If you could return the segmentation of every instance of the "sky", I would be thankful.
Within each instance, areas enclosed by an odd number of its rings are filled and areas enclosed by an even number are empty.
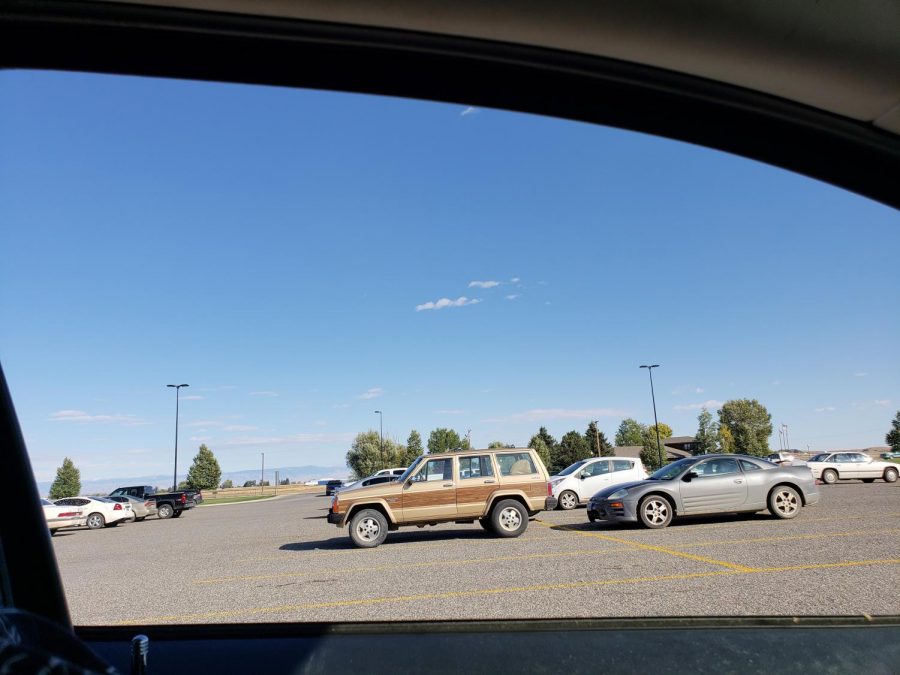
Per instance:
[[[189,383],[180,396],[179,473],[185,472],[200,442],[211,447],[225,471],[253,468],[265,451],[267,466],[340,465],[355,434],[384,425],[385,436],[404,442],[411,429],[453,428],[480,447],[494,440],[524,445],[542,424],[557,438],[596,419],[609,438],[626,415],[652,424],[651,386],[641,364],[653,363],[657,415],[679,435],[693,435],[701,406],[715,411],[728,398],[757,398],[788,431],[792,447],[817,449],[880,446],[900,403],[900,264],[900,216],[896,211],[824,183],[718,151],[621,130],[497,110],[340,93],[67,73],[4,71],[0,77],[0,355],[38,481],[50,479],[66,455],[74,460],[85,479],[156,474],[172,471],[176,395],[166,384]]]

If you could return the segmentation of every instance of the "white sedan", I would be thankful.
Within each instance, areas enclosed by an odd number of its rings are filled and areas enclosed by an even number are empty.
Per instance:
[[[807,463],[815,478],[820,479],[827,484],[834,484],[839,480],[858,479],[869,484],[879,478],[891,483],[897,481],[900,470],[900,466],[894,463],[876,460],[864,453],[856,452],[833,452],[819,454],[811,458]]]
[[[590,498],[599,491],[615,485],[644,480],[648,477],[646,471],[639,459],[613,457],[605,458],[590,458],[576,462],[550,478],[552,495],[558,499],[558,507],[564,510],[574,509],[579,503],[587,503]]]
[[[85,523],[89,529],[99,529],[103,527],[113,527],[123,521],[130,520],[133,515],[131,505],[118,503],[104,497],[73,497],[56,500],[54,503],[59,506],[81,507],[85,515]]]
[[[41,502],[48,528],[52,535],[58,530],[63,528],[81,526],[85,524],[86,518],[82,508],[78,507],[56,505],[50,501],[42,498]]]

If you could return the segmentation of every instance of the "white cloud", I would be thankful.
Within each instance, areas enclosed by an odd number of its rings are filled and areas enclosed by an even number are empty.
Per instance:
[[[514,277],[510,279],[510,283],[515,284],[520,282],[521,280],[521,279],[517,277]]]
[[[111,415],[99,414],[101,415],[92,415],[80,410],[63,410],[52,413],[48,421],[61,422],[86,423],[117,423],[127,426],[141,426],[150,424],[150,423],[134,415],[123,415],[119,414]]]
[[[471,281],[468,285],[469,288],[476,288],[489,289],[501,285],[501,282],[491,280],[487,281]]]
[[[258,430],[258,426],[248,425],[227,425],[223,427],[223,431],[230,432],[245,432]]]
[[[200,395],[189,395],[187,396],[182,396],[179,398],[183,401],[188,400],[204,400],[205,398],[204,396]]]
[[[511,294],[506,296],[505,297],[506,300],[514,300],[522,296],[520,295],[522,294]]]
[[[280,393],[273,391],[256,391],[248,393],[250,396],[269,397],[278,397]]]
[[[694,389],[694,393],[699,393],[697,394],[704,393],[704,389],[699,387],[698,387]]]
[[[815,408],[814,411],[818,413],[835,411],[837,407],[831,406],[825,406],[823,407]]]
[[[604,408],[584,409],[570,409],[555,408],[551,409],[535,409],[498,418],[486,419],[482,421],[488,423],[523,421],[539,421],[551,419],[580,419],[589,420],[604,417],[623,417],[629,415],[628,411]]]
[[[459,409],[442,409],[435,411],[436,414],[455,415],[462,414],[466,411]]]
[[[475,107],[469,106],[464,109],[460,114],[460,116],[467,116],[479,113],[479,109]]]
[[[674,406],[674,410],[681,411],[701,410],[702,408],[715,409],[724,405],[724,402],[716,400],[709,400],[704,402],[691,404],[678,405]]]
[[[482,299],[469,299],[464,296],[462,296],[455,300],[451,300],[447,298],[442,298],[435,302],[427,302],[416,306],[415,311],[434,310],[439,310],[448,307],[458,307],[480,303]]]
[[[857,372],[853,374],[856,377],[865,377],[869,374],[866,372]]]
[[[384,394],[384,390],[380,387],[374,387],[369,389],[365,392],[356,397],[359,399],[368,400],[382,396]]]
[[[888,399],[882,399],[880,400],[875,400],[874,403],[876,406],[883,407],[888,407],[892,401]]]

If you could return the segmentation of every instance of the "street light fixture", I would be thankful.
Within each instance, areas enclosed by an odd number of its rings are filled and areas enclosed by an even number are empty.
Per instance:
[[[659,364],[655,364],[651,365],[641,365],[640,368],[646,368],[650,377],[651,391],[654,415],[654,420],[656,431],[659,467],[662,467],[664,463],[662,454],[657,415],[655,403],[655,396],[652,378],[652,369],[659,367]]]
[[[173,477],[173,491],[177,490],[177,464],[178,442],[178,431],[179,409],[179,400],[180,388],[191,386],[188,384],[182,384],[176,385],[172,384],[168,384],[167,387],[176,389],[176,413],[175,436],[175,455]]]
[[[373,411],[380,416],[380,444],[381,466],[382,469],[386,468],[385,463],[384,453],[383,434],[383,413],[379,410]]]

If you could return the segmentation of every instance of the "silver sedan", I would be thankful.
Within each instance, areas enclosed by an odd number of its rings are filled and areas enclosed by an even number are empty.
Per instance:
[[[594,495],[589,502],[587,514],[590,521],[637,522],[654,529],[668,526],[674,517],[769,510],[776,518],[787,519],[797,517],[801,508],[819,502],[820,492],[808,466],[778,466],[760,458],[742,455],[719,454],[686,458],[665,466],[644,480],[607,488]]]

